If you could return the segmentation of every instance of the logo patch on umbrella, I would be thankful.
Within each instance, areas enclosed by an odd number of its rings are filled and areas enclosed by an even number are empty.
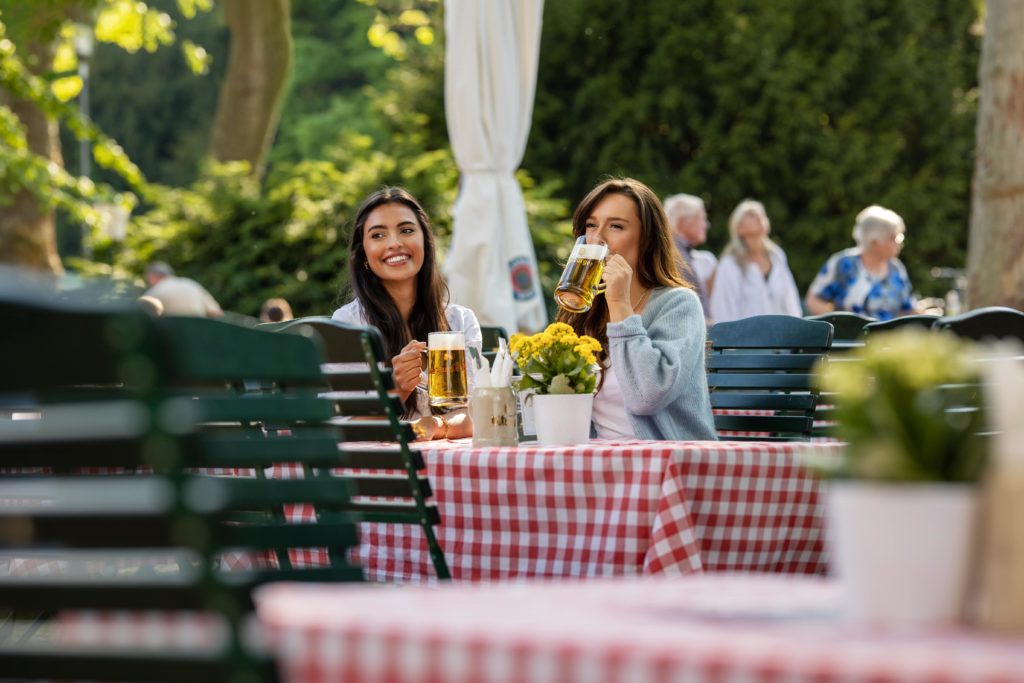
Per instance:
[[[514,298],[517,301],[526,301],[535,297],[534,278],[533,270],[530,265],[529,259],[525,256],[518,256],[509,261],[509,268]]]

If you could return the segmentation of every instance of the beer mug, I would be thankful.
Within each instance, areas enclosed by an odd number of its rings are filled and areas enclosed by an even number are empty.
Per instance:
[[[572,313],[581,313],[589,310],[596,295],[604,291],[605,285],[601,281],[605,259],[608,253],[607,245],[600,244],[587,244],[585,236],[579,236],[576,241],[567,263],[555,290],[554,297],[560,307]]]
[[[433,332],[428,334],[428,385],[429,405],[437,407],[447,407],[464,406],[468,398],[468,389],[465,336],[463,332]]]

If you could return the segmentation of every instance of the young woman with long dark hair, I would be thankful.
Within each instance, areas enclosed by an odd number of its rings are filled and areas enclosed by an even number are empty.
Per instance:
[[[598,358],[603,370],[594,403],[593,424],[598,437],[668,440],[716,440],[705,371],[705,321],[698,294],[677,270],[676,257],[665,211],[654,192],[638,180],[623,178],[603,181],[581,201],[573,216],[574,236],[585,235],[588,244],[607,244],[609,254],[602,277],[607,288],[586,313],[576,314],[560,311],[559,320],[568,323],[578,332],[598,339],[604,347]]]
[[[441,415],[431,415],[422,374],[422,353],[429,333],[443,331],[464,332],[467,347],[481,348],[480,325],[471,309],[447,302],[450,294],[438,268],[431,223],[421,204],[403,187],[386,187],[369,195],[357,209],[349,246],[349,269],[354,300],[334,312],[333,320],[377,327],[383,336],[387,354],[391,359],[395,382],[406,408],[406,418],[415,421],[418,433],[427,438],[458,438],[472,435],[472,425],[464,409]]]

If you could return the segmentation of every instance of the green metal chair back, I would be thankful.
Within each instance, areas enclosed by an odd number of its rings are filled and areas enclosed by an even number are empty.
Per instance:
[[[830,348],[833,333],[831,324],[788,316],[765,315],[716,324],[710,328],[707,372],[712,408],[732,414],[715,414],[715,427],[720,432],[753,432],[759,435],[729,435],[721,438],[786,441],[809,439],[812,433],[814,412],[819,396],[811,381],[814,366]]]
[[[820,315],[805,317],[809,320],[827,322],[833,325],[833,339],[831,349],[832,353],[862,346],[865,342],[864,335],[864,329],[866,325],[876,322],[875,318],[849,312],[838,311]]]
[[[914,315],[902,316],[883,321],[878,321],[872,322],[864,326],[864,331],[866,339],[870,341],[872,335],[892,331],[909,327],[916,327],[925,329],[929,329],[933,328],[935,321],[939,319],[939,316],[927,314],[916,314]]]
[[[211,649],[185,653],[170,648],[88,651],[33,641],[0,645],[0,670],[11,676],[119,680],[226,680],[240,675],[255,680],[275,678],[269,658],[247,652],[240,637],[243,624],[252,614],[251,590],[270,580],[360,580],[361,571],[344,563],[344,552],[357,542],[349,509],[350,482],[328,476],[329,468],[346,464],[336,448],[340,430],[324,422],[334,414],[331,402],[315,395],[321,387],[320,352],[313,339],[257,332],[215,321],[167,318],[156,322],[130,311],[75,310],[33,302],[28,307],[5,302],[20,311],[28,330],[58,330],[75,344],[38,375],[12,370],[2,388],[32,392],[36,419],[0,422],[0,460],[8,470],[0,485],[0,543],[8,552],[44,554],[68,563],[68,570],[55,576],[32,575],[0,579],[0,607],[46,613],[68,608],[158,610],[200,609],[218,614],[227,626],[226,638]],[[170,553],[175,562],[158,572],[145,562],[139,574],[100,574],[75,569],[95,564],[118,567],[143,549]],[[247,571],[219,572],[217,560],[227,550],[274,553],[276,561]],[[290,566],[289,550],[308,547],[328,547],[331,566],[307,569]],[[34,334],[5,340],[8,359],[36,358],[44,338]],[[300,463],[311,475],[301,480],[266,480],[263,468],[282,462]],[[285,524],[283,506],[302,503],[316,507],[319,524]],[[217,477],[195,471],[197,467],[250,468],[254,477]],[[20,474],[17,467],[52,468],[63,476]],[[96,468],[127,468],[118,476],[96,476]],[[270,436],[260,427],[270,421],[282,427]],[[136,344],[110,332],[127,330]],[[255,380],[261,388],[256,393],[245,385]]]
[[[404,407],[398,397],[380,333],[373,326],[357,326],[322,318],[302,318],[276,328],[281,332],[316,333],[322,341],[325,361],[323,368],[330,390],[323,395],[335,403],[337,417],[332,421],[344,430],[345,442],[342,447],[350,473],[346,475],[358,500],[351,502],[351,510],[359,521],[418,525],[422,529],[438,579],[448,580],[451,575],[433,527],[441,522],[421,453],[412,444],[414,436],[410,425],[402,420]],[[373,501],[359,502],[358,497],[389,497],[388,504]],[[366,442],[385,442],[392,445],[388,450]]]
[[[1002,307],[985,307],[972,310],[956,316],[939,318],[934,324],[935,329],[949,331],[961,337],[977,341],[1007,338],[1024,341],[1024,313],[1012,308]]]

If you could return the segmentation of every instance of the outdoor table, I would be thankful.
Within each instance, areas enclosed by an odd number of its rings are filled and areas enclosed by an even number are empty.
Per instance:
[[[454,579],[466,581],[642,575],[679,575],[696,572],[734,570],[820,574],[825,572],[823,508],[817,480],[804,464],[809,453],[837,453],[842,445],[792,442],[713,442],[595,441],[577,447],[542,447],[527,443],[514,448],[473,448],[469,439],[420,444],[442,520],[436,531]],[[364,523],[354,561],[364,567],[369,581],[430,582],[435,579],[423,534],[419,527]],[[313,521],[312,510],[302,505],[291,518],[299,523]],[[312,550],[299,564],[324,561]],[[269,476],[296,476],[294,472],[276,468]]]
[[[257,612],[278,658],[282,679],[290,683],[313,683],[344,680],[353,683],[471,682],[476,683],[670,682],[827,683],[1024,683],[1024,639],[990,636],[958,627],[889,630],[843,620],[841,585],[820,577],[708,574],[678,578],[650,577],[578,581],[422,586],[387,592],[374,587],[280,584],[263,587],[257,594]]]

